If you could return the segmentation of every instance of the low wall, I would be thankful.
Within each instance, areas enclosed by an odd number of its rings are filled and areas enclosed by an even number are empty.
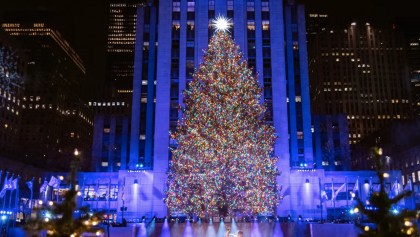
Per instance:
[[[275,223],[169,223],[145,223],[132,224],[126,227],[110,227],[109,232],[105,229],[106,236],[113,237],[200,237],[263,237],[352,237],[357,237],[358,230],[353,224],[331,224],[305,223],[307,222],[300,223],[296,222],[290,223],[280,223]],[[11,229],[8,236],[12,237],[26,237],[25,233],[19,229]]]

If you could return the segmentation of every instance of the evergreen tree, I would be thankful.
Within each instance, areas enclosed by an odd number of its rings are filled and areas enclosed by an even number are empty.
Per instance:
[[[102,221],[102,213],[90,213],[88,205],[78,209],[76,206],[76,199],[78,192],[76,188],[76,183],[77,172],[79,168],[79,156],[75,154],[75,158],[72,164],[69,180],[71,187],[65,194],[63,202],[59,203],[52,203],[54,202],[47,203],[41,208],[34,210],[34,214],[27,219],[27,223],[23,228],[32,236],[46,236],[41,232],[45,231],[47,237],[77,237],[82,236],[83,233],[94,233],[99,236],[103,234],[103,230],[95,227]]]
[[[387,237],[410,236],[418,236],[417,219],[416,221],[417,214],[415,210],[410,210],[404,209],[397,213],[392,212],[392,208],[396,207],[401,200],[410,196],[413,194],[411,190],[404,191],[394,197],[391,198],[385,189],[385,179],[390,175],[387,173],[386,162],[382,156],[382,149],[375,146],[372,150],[373,156],[375,163],[377,174],[380,184],[380,189],[378,192],[374,191],[371,194],[368,202],[369,204],[369,208],[358,198],[356,199],[358,204],[355,210],[366,216],[368,222],[374,223],[374,226],[365,225],[360,223],[356,224],[363,231],[358,235],[361,237]]]
[[[277,189],[276,178],[278,171],[276,167],[277,157],[273,157],[273,147],[276,137],[274,128],[265,122],[265,106],[261,104],[261,89],[258,84],[257,78],[248,67],[239,49],[226,31],[217,31],[211,39],[202,63],[193,75],[193,80],[189,85],[189,89],[184,92],[184,99],[183,118],[178,121],[177,131],[171,134],[171,138],[178,143],[177,149],[172,150],[173,156],[170,165],[168,180],[169,187],[165,201],[171,212],[179,212],[204,216],[220,215],[224,216],[236,213],[251,214],[272,213],[279,200]]]

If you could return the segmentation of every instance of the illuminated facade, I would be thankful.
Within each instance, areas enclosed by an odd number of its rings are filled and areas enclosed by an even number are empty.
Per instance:
[[[24,95],[20,98],[20,106],[22,118],[19,134],[19,159],[26,163],[42,166],[47,166],[51,169],[66,170],[72,158],[72,152],[76,148],[89,155],[93,123],[92,116],[87,105],[82,102],[78,93],[80,86],[80,82],[84,79],[85,69],[82,61],[77,54],[56,30],[48,27],[43,23],[2,23],[1,28],[15,40],[21,42],[22,48],[26,53],[27,60]]]
[[[164,196],[166,181],[166,173],[170,158],[169,132],[176,128],[177,120],[183,115],[178,112],[178,104],[182,103],[182,93],[192,79],[191,75],[202,59],[202,50],[206,48],[213,32],[209,25],[210,20],[219,14],[231,18],[233,22],[232,36],[241,49],[254,71],[259,73],[259,79],[264,92],[263,96],[269,112],[269,122],[273,124],[279,137],[275,145],[275,154],[280,157],[279,168],[283,173],[279,178],[279,183],[288,183],[289,168],[312,168],[314,164],[312,146],[311,121],[309,98],[309,89],[307,65],[305,19],[303,5],[288,4],[284,5],[281,1],[250,1],[246,3],[235,1],[160,1],[158,6],[152,4],[137,8],[136,40],[129,158],[127,165],[128,170],[135,171],[152,172],[152,176],[148,175],[138,180],[144,180],[145,184],[154,189],[144,190],[146,196],[150,196],[150,200],[143,208],[152,210],[157,213],[166,213],[166,207],[161,201]],[[282,209],[288,209],[291,201],[286,198]]]
[[[23,52],[19,50],[19,46],[14,43],[7,34],[0,29],[0,155],[12,156],[14,152],[18,149],[19,137],[19,132],[22,115],[22,99],[24,91],[23,83],[25,75],[26,65],[25,56]]]
[[[407,60],[402,37],[395,30],[379,30],[373,27],[369,23],[363,24],[352,23],[348,28],[337,30],[327,29],[317,34],[309,47],[310,61],[309,65],[311,81],[312,111],[317,114],[346,114],[349,126],[349,141],[351,145],[359,141],[365,136],[383,127],[392,121],[411,118],[412,114],[409,87],[409,76],[407,68]]]
[[[163,200],[167,186],[167,170],[171,158],[169,132],[175,130],[178,119],[183,116],[178,110],[178,106],[182,101],[182,93],[192,79],[191,74],[201,61],[203,53],[213,32],[209,25],[210,20],[220,14],[232,19],[233,27],[230,31],[235,41],[240,47],[249,63],[259,75],[259,79],[264,92],[263,97],[271,113],[269,120],[275,127],[279,138],[275,145],[275,154],[279,157],[278,168],[282,173],[277,180],[283,198],[276,210],[276,215],[285,217],[289,215],[296,219],[298,215],[310,218],[320,218],[324,212],[324,218],[336,208],[346,208],[354,204],[347,197],[357,182],[361,183],[375,175],[374,171],[334,171],[339,169],[346,170],[349,165],[344,163],[326,167],[329,171],[322,169],[322,161],[314,157],[313,152],[310,109],[309,104],[309,90],[304,7],[300,5],[278,1],[255,0],[243,1],[173,0],[164,0],[155,5],[137,7],[136,36],[132,107],[128,145],[128,155],[124,157],[123,136],[126,122],[122,117],[104,116],[95,123],[94,156],[95,170],[107,173],[94,172],[81,174],[80,180],[89,180],[89,187],[82,187],[86,204],[111,214],[117,212],[118,222],[124,216],[128,222],[140,222],[144,216],[148,222],[154,216],[161,218],[169,214]],[[340,127],[339,131],[328,130],[331,136],[327,138],[334,144],[336,136],[341,136],[339,141],[348,144],[348,136],[346,132],[346,117],[319,120],[318,125],[324,124],[331,127],[337,122]],[[101,199],[107,184],[117,184],[120,197],[124,188],[124,198],[105,200]],[[365,184],[361,194],[363,201],[367,196],[370,188]],[[387,182],[401,177],[400,172],[390,172],[390,178]],[[330,201],[321,201],[321,190],[325,190]],[[349,162],[339,155],[346,155],[345,147],[343,153],[337,154],[336,161]],[[337,193],[337,200],[331,201],[333,191]],[[114,145],[118,146],[117,151],[112,154]],[[338,190],[343,184],[347,184],[345,189]],[[92,192],[93,196],[86,194]]]
[[[119,100],[123,100],[127,103],[131,103],[132,87],[132,83],[134,68],[134,54],[136,30],[136,10],[139,1],[111,1],[109,8],[107,43],[107,83],[111,91],[109,91],[111,97]]]

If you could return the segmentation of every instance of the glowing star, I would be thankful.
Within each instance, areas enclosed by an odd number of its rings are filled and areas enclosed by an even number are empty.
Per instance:
[[[216,19],[212,20],[212,23],[211,25],[214,29],[215,27],[216,32],[219,31],[229,31],[229,29],[232,25],[231,19],[229,19],[219,15],[219,16],[216,17]]]

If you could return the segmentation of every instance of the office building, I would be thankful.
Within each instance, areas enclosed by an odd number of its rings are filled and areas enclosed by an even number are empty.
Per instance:
[[[350,144],[355,144],[365,136],[385,126],[392,121],[412,118],[410,95],[409,73],[407,66],[407,60],[403,37],[393,29],[378,29],[368,23],[361,24],[354,22],[344,29],[329,29],[317,34],[315,38],[310,44],[309,48],[310,60],[309,64],[311,83],[312,111],[317,114],[346,114],[348,119]]]
[[[83,62],[77,54],[59,33],[58,31],[41,22],[37,23],[19,22],[11,22],[9,23],[2,23],[1,28],[15,41],[21,42],[21,50],[25,52],[27,58],[24,94],[20,100],[19,105],[22,117],[19,129],[19,148],[16,152],[17,158],[26,163],[41,166],[48,166],[52,170],[67,170],[72,159],[72,151],[76,148],[89,155],[92,135],[92,115],[88,107],[80,98],[80,87],[85,75],[85,68]]]
[[[349,137],[347,119],[346,115],[313,115],[313,127],[314,131],[313,135],[314,143],[314,158],[316,162],[316,167],[321,168],[327,171],[343,171],[351,170]]]
[[[111,1],[109,5],[107,44],[107,54],[106,58],[107,72],[106,85],[108,88],[108,95],[104,95],[107,99],[112,98],[114,101],[121,100],[129,104],[131,103],[132,89],[134,66],[134,50],[135,46],[137,7],[140,1]]]

